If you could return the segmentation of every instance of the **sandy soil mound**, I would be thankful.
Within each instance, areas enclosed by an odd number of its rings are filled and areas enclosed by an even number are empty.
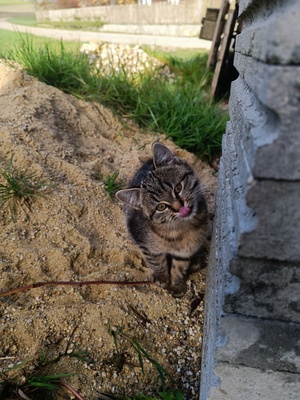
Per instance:
[[[86,103],[40,82],[21,71],[12,69],[0,64],[0,167],[6,168],[12,156],[14,167],[38,179],[46,179],[55,187],[45,191],[45,196],[32,199],[29,209],[23,205],[18,207],[13,221],[7,205],[0,209],[0,291],[42,281],[80,281],[103,280],[141,281],[149,279],[149,271],[144,267],[140,254],[127,239],[121,206],[110,198],[100,178],[119,171],[119,181],[125,185],[131,175],[150,154],[150,145],[158,137],[142,132],[134,125],[122,124],[109,110],[98,104]],[[108,329],[120,326],[146,349],[152,357],[166,367],[189,399],[197,399],[200,364],[203,314],[204,273],[192,276],[187,295],[182,299],[175,299],[165,291],[155,286],[126,287],[104,286],[64,287],[60,286],[37,288],[0,298],[0,381],[8,379],[21,383],[31,375],[45,375],[61,373],[77,373],[65,379],[87,400],[95,400],[99,392],[132,393],[155,393],[157,374],[151,363],[145,363],[145,375],[139,368],[137,356],[125,339],[120,345],[121,359],[116,357],[116,348]],[[211,169],[192,155],[172,145],[179,155],[189,161],[204,182],[209,203],[212,208],[216,182]],[[55,395],[58,400],[74,398],[70,392],[62,388]],[[9,370],[14,364],[29,361],[20,368]],[[57,358],[57,362],[44,366],[45,362]],[[84,360],[79,359],[78,354],[84,355]]]

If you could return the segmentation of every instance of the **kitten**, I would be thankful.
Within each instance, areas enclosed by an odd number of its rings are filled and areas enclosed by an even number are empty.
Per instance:
[[[186,281],[189,275],[206,266],[208,247],[207,235],[208,231],[208,215],[206,202],[196,175],[188,164],[179,158],[163,144],[156,142],[152,146],[153,159],[148,160],[135,174],[127,189],[118,191],[115,196],[126,204],[125,211],[128,231],[133,241],[143,253],[147,266],[151,268],[153,273],[153,280],[159,285],[168,290],[175,297],[182,297],[187,289]]]

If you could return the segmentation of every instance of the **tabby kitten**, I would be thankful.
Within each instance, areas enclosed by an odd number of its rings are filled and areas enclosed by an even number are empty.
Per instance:
[[[206,265],[208,246],[207,238],[208,230],[208,219],[207,206],[198,179],[189,165],[184,161],[180,159],[169,149],[159,142],[155,142],[152,146],[153,159],[148,160],[135,174],[127,189],[118,191],[115,196],[126,204],[125,211],[128,231],[133,241],[143,253],[147,266],[153,270],[153,280],[159,285],[167,289],[175,297],[182,297],[187,289],[186,283],[188,276]]]

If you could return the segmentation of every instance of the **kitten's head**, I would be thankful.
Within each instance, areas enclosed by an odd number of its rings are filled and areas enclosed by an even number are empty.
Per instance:
[[[117,191],[116,197],[128,205],[143,212],[149,219],[157,223],[162,223],[171,222],[173,223],[191,220],[200,212],[199,207],[201,203],[205,203],[197,177],[187,163],[180,159],[169,149],[164,145],[156,141],[152,146],[153,160],[153,167],[143,178],[139,188],[134,188]]]

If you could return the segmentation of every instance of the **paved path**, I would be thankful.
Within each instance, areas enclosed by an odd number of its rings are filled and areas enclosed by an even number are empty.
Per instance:
[[[159,36],[151,35],[138,35],[123,33],[94,32],[65,30],[57,29],[52,29],[31,27],[19,25],[14,25],[4,19],[0,19],[0,29],[9,30],[16,30],[20,32],[27,32],[37,36],[43,36],[57,39],[61,39],[71,41],[87,42],[95,40],[99,40],[105,42],[124,44],[159,46],[167,48],[205,49],[209,50],[211,46],[211,41],[190,37]]]

